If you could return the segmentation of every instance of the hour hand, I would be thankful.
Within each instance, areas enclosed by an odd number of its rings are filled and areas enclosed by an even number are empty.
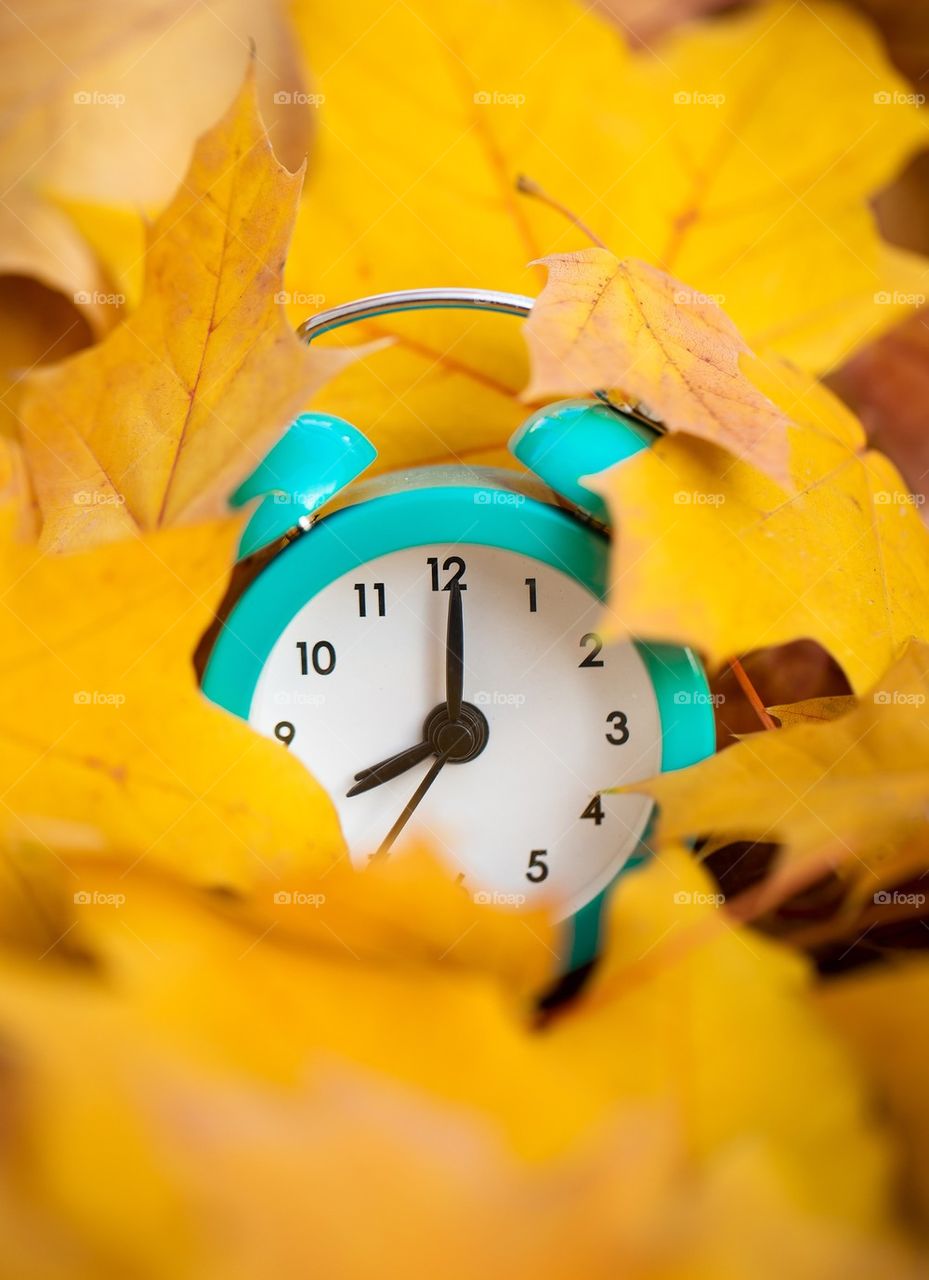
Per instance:
[[[347,797],[358,795],[384,783],[398,776],[433,754],[433,747],[430,742],[424,741],[355,774],[355,785],[346,793]]]

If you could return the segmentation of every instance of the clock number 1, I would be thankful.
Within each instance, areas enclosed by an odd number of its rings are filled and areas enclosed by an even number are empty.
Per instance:
[[[300,656],[301,675],[308,675],[310,667],[319,675],[330,675],[334,669],[336,664],[336,655],[334,647],[330,642],[322,641],[315,644],[310,654],[307,642],[295,642]]]
[[[529,603],[529,613],[537,613],[537,581],[535,577],[527,577],[524,582],[528,589]]]
[[[377,616],[382,617],[386,616],[386,591],[384,582],[375,582],[372,587],[376,596]],[[367,616],[367,595],[365,583],[356,583],[354,589],[358,595],[359,617],[363,618]]]

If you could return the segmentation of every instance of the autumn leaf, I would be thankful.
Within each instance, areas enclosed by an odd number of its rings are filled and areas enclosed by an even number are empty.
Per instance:
[[[239,86],[250,40],[259,48],[257,75],[263,114],[270,121],[278,156],[296,169],[306,154],[313,114],[291,104],[306,97],[306,88],[290,39],[288,24],[274,3],[257,9],[243,0],[221,0],[210,8],[167,0],[141,0],[127,7],[115,0],[90,0],[79,7],[15,0],[0,13],[0,33],[8,69],[0,93],[0,175],[5,195],[0,210],[0,271],[32,275],[59,292],[102,334],[119,320],[118,283],[100,269],[106,258],[71,215],[69,201],[88,201],[122,207],[126,221],[166,201],[183,178],[194,140],[225,108]],[[28,299],[2,298],[2,314],[18,324],[28,309]]]
[[[857,704],[857,700],[851,695],[834,696],[806,699],[790,704],[769,706],[768,711],[778,720],[780,727],[791,727],[798,724],[821,723],[828,723],[852,710]]]
[[[654,796],[659,805],[661,839],[701,834],[777,842],[781,847],[781,868],[766,882],[765,893],[772,901],[837,869],[859,899],[924,867],[928,842],[926,796],[929,785],[929,723],[925,717],[929,693],[929,645],[914,642],[854,709],[825,724],[807,723],[755,735],[696,766],[631,786]]]
[[[537,294],[541,282],[530,261],[583,248],[588,240],[552,208],[516,193],[518,175],[526,174],[585,222],[619,258],[634,256],[686,282],[693,292],[718,297],[753,350],[771,346],[814,368],[833,366],[865,335],[892,323],[899,308],[874,302],[876,293],[917,292],[921,261],[881,247],[868,201],[926,138],[917,107],[874,101],[906,90],[865,21],[839,5],[762,5],[684,30],[640,53],[627,52],[611,27],[567,0],[552,3],[422,0],[388,9],[368,0],[347,10],[315,0],[299,0],[293,10],[308,64],[319,79],[321,145],[310,173],[286,277],[295,325],[316,309],[382,290],[448,283]],[[314,404],[366,425],[380,451],[382,469],[456,456],[471,460],[493,456],[526,414],[515,398],[527,378],[519,326],[505,318],[429,315],[379,318],[364,325],[364,337],[394,337],[395,347],[343,373],[320,393]],[[364,110],[361,84],[376,95],[376,111]],[[396,73],[404,65],[417,67],[416,77]]]
[[[397,859],[368,876],[332,871],[311,902],[230,901],[199,893],[149,869],[73,861],[80,901],[67,907],[85,960],[81,965],[54,950],[40,969],[0,960],[0,1031],[11,1050],[6,1075],[20,1144],[6,1144],[0,1164],[0,1220],[10,1221],[10,1240],[31,1256],[30,1222],[40,1213],[54,1246],[115,1251],[125,1275],[142,1256],[170,1275],[191,1255],[205,1258],[201,1274],[254,1276],[274,1257],[294,1275],[344,1257],[347,1275],[368,1273],[354,1253],[359,1212],[378,1241],[388,1241],[387,1274],[417,1274],[408,1249],[453,1249],[461,1274],[512,1274],[512,1259],[490,1248],[474,1224],[510,1205],[507,1230],[529,1234],[519,1259],[537,1258],[541,1276],[594,1275],[614,1275],[618,1248],[643,1277],[692,1276],[695,1251],[711,1275],[726,1274],[726,1258],[758,1259],[772,1222],[784,1222],[783,1259],[803,1258],[847,1260],[856,1247],[876,1263],[903,1265],[891,1242],[884,1148],[847,1058],[816,1019],[804,962],[742,930],[719,927],[697,952],[661,948],[668,931],[716,919],[705,875],[682,852],[627,881],[616,905],[603,980],[564,1017],[540,1033],[510,981],[547,970],[546,940],[509,912],[477,906],[419,858]],[[746,1217],[738,1239],[719,1229],[737,1203]],[[499,941],[495,949],[475,945],[465,922]],[[23,1149],[34,1177],[21,1178]],[[229,1217],[241,1225],[230,1243]]]
[[[239,524],[228,521],[130,539],[69,558],[44,556],[5,539],[0,557],[0,771],[6,782],[0,836],[55,845],[67,829],[69,845],[106,855],[116,847],[140,860],[174,867],[199,882],[241,886],[305,866],[325,867],[345,855],[337,820],[327,797],[297,761],[239,721],[209,704],[197,688],[190,656],[224,590]]]
[[[749,351],[734,325],[713,299],[696,294],[661,271],[636,260],[618,261],[609,251],[595,248],[543,260],[550,279],[534,305],[525,329],[534,373],[523,397],[538,400],[603,390],[617,393],[622,402],[640,406],[669,432],[683,432],[715,443],[784,484],[787,477],[787,419],[783,411],[761,394],[739,368],[739,356]]]
[[[803,638],[815,639],[838,660],[854,690],[866,689],[886,669],[910,636],[929,638],[929,538],[912,499],[892,465],[879,453],[865,451],[862,427],[827,389],[778,361],[752,362],[752,380],[789,414],[790,467],[795,492],[789,497],[754,468],[703,442],[671,436],[591,482],[606,495],[622,532],[614,551],[606,629],[694,645],[716,665],[742,653]]]
[[[33,376],[21,407],[22,432],[42,516],[42,545],[57,551],[89,546],[132,533],[222,514],[231,489],[252,469],[313,388],[351,358],[346,352],[307,351],[287,325],[278,297],[281,271],[302,180],[277,163],[257,112],[253,72],[226,117],[199,141],[185,183],[152,230],[143,300],[138,310],[97,347]]]
[[[816,1000],[825,1018],[850,1047],[867,1073],[876,1101],[884,1114],[889,1116],[903,1156],[904,1166],[900,1171],[900,1188],[908,1209],[917,1216],[924,1232],[929,1226],[929,1115],[925,1105],[925,1083],[929,1066],[929,1041],[926,1034],[924,1013],[929,992],[929,969],[923,959],[916,960],[848,976],[820,992]]]

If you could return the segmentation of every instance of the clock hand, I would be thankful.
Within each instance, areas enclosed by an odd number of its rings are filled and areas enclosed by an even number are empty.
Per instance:
[[[464,660],[464,643],[462,609],[462,595],[460,585],[456,581],[452,586],[450,592],[447,628],[446,651],[446,702],[449,721],[455,723],[460,721],[463,690]]]
[[[451,753],[447,751],[435,759],[432,765],[374,855],[371,860],[386,856],[394,842],[437,777],[442,768],[447,762]]]
[[[349,797],[358,795],[398,776],[433,753],[432,742],[423,741],[355,774],[355,785],[345,794]]]

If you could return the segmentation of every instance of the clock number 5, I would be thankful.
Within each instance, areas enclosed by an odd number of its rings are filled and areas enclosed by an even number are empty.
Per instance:
[[[530,855],[528,869],[525,874],[526,879],[533,883],[540,883],[547,878],[550,868],[544,860],[548,855],[548,850],[533,850]]]
[[[336,664],[336,653],[333,645],[327,641],[321,641],[315,644],[310,654],[308,642],[295,642],[300,656],[301,675],[308,675],[311,664],[314,672],[320,675],[330,675],[334,669]]]
[[[624,712],[616,710],[607,715],[606,720],[612,727],[605,735],[607,741],[614,745],[623,745],[629,740],[629,731],[627,717]]]

